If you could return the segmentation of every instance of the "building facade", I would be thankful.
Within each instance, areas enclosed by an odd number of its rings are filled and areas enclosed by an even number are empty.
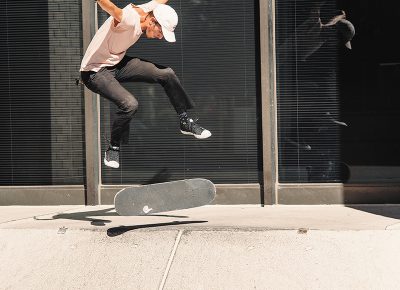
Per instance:
[[[173,69],[197,105],[193,113],[214,135],[208,140],[196,140],[180,134],[176,115],[160,85],[128,82],[125,86],[139,101],[139,110],[132,122],[127,144],[122,147],[120,169],[109,169],[102,164],[102,155],[107,146],[114,105],[74,82],[79,76],[80,60],[97,29],[108,16],[91,1],[12,1],[2,0],[1,24],[0,133],[1,138],[0,205],[24,204],[31,205],[66,204],[112,204],[115,193],[127,186],[198,177],[211,179],[217,186],[216,204],[324,204],[395,203],[399,202],[400,161],[396,154],[400,146],[400,138],[395,132],[400,123],[398,78],[400,65],[397,43],[393,37],[398,4],[383,5],[377,1],[305,1],[261,0],[247,2],[217,1],[169,1],[179,15],[179,24],[176,30],[177,42],[173,44],[158,40],[142,39],[127,51],[128,55],[150,60]],[[121,8],[128,5],[130,1],[112,1]]]

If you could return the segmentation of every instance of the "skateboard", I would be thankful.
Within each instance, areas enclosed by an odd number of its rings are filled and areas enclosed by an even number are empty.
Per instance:
[[[194,179],[188,179],[140,186],[124,188],[116,194],[114,201],[116,212],[120,215],[125,216],[142,215],[146,215],[154,213],[183,209],[197,207],[209,204],[214,200],[216,192],[215,185],[207,179],[196,178]]]

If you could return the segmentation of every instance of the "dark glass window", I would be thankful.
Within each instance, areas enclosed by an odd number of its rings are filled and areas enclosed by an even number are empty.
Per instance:
[[[81,16],[81,1],[33,1],[23,0],[19,1],[1,0],[0,16],[0,152],[0,185],[46,185],[83,184],[84,155],[83,150],[83,118],[81,88],[76,86],[73,81],[78,74],[82,51]]]
[[[122,146],[120,170],[102,167],[102,181],[106,184],[139,184],[196,177],[208,178],[217,183],[258,183],[259,165],[258,142],[258,133],[256,59],[256,44],[255,3],[251,1],[174,1],[170,4],[179,14],[179,23],[176,30],[177,43],[143,38],[127,51],[130,56],[143,58],[172,68],[180,79],[187,93],[193,98],[197,105],[195,111],[190,111],[191,117],[200,118],[198,122],[212,132],[212,137],[206,140],[197,140],[192,137],[182,135],[179,130],[178,118],[162,87],[158,84],[130,83],[123,84],[139,100],[139,109],[132,122],[128,145]],[[107,100],[101,99],[101,131],[108,137],[110,133],[111,116],[116,107]],[[106,15],[99,11],[99,26],[106,20]],[[129,1],[113,1],[120,7],[127,5]],[[101,150],[105,150],[106,142],[103,142]]]
[[[400,122],[400,91],[398,83],[400,76],[400,45],[396,38],[400,4],[395,1],[384,2],[375,0],[359,1],[292,1],[276,1],[277,79],[279,149],[279,181],[284,183],[297,182],[345,182],[354,184],[361,183],[395,183],[400,181],[400,137],[397,133]],[[351,38],[351,47],[346,43]]]
[[[336,1],[277,1],[276,9],[277,69],[278,127],[279,159],[279,181],[285,183],[318,182],[337,182],[342,181],[344,171],[340,151],[340,132],[346,125],[341,119],[339,101],[340,97],[339,74],[339,56],[346,48],[345,43],[352,27],[351,23],[344,19],[343,13],[339,10]]]
[[[397,39],[398,29],[398,20],[400,16],[400,3],[396,1],[361,0],[353,1],[341,1],[337,1],[356,27],[356,34],[352,42],[352,50],[345,54],[340,55],[340,82],[342,119],[349,125],[342,133],[342,158],[350,168],[349,183],[398,183],[400,179],[400,136],[399,132],[400,120],[400,44]]]

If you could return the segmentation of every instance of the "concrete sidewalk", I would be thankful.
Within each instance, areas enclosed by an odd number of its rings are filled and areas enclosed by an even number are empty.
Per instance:
[[[140,217],[120,217],[111,206],[86,207],[82,206],[36,207],[0,207],[0,289],[398,289],[400,284],[400,206],[269,206],[244,206],[211,206]]]

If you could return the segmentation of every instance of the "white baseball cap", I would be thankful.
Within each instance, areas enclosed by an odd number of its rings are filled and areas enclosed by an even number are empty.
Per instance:
[[[173,8],[168,5],[164,4],[160,4],[156,6],[156,7],[153,11],[154,16],[158,22],[161,26],[164,37],[168,42],[175,42],[176,40],[174,30],[178,23],[178,16],[176,12]]]

